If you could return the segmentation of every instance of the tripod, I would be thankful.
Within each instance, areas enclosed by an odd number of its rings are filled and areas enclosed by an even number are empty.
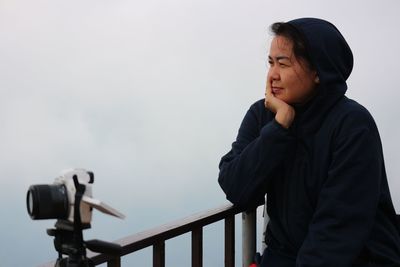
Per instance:
[[[48,229],[47,234],[54,237],[54,246],[58,253],[58,258],[54,267],[90,267],[95,266],[93,262],[86,257],[86,248],[87,248],[95,252],[117,255],[121,253],[121,246],[117,244],[107,242],[98,240],[94,240],[84,241],[82,230],[85,229],[90,228],[90,224],[83,225],[81,221],[80,209],[80,205],[85,189],[85,185],[79,183],[76,174],[73,179],[76,190],[75,196],[74,213],[74,222],[72,223],[66,220],[58,220],[55,225],[55,229]],[[63,254],[69,256],[63,258]]]

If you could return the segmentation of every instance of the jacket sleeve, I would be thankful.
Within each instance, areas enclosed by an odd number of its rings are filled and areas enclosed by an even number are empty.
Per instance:
[[[332,266],[350,266],[359,254],[367,240],[373,225],[379,199],[381,182],[384,175],[384,167],[382,150],[379,135],[372,117],[366,111],[352,114],[343,122],[333,142],[332,158],[325,181],[320,192],[315,211],[306,237],[298,253],[296,267],[315,266],[327,267]]]
[[[220,171],[218,181],[228,200],[234,204],[243,208],[250,208],[248,206],[263,202],[266,191],[266,186],[271,176],[271,174],[285,156],[285,152],[292,139],[288,130],[284,128],[273,119],[260,128],[259,118],[254,104],[249,110],[245,116],[240,127],[236,140],[232,145],[232,150],[221,159],[219,166]]]

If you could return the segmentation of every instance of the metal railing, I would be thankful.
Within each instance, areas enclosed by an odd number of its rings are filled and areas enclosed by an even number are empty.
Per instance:
[[[122,249],[121,254],[117,256],[113,255],[101,254],[95,253],[88,251],[88,256],[97,266],[106,262],[108,267],[121,267],[121,257],[139,250],[152,246],[153,250],[153,267],[165,267],[165,241],[172,238],[191,232],[191,261],[192,267],[199,267],[203,266],[203,227],[216,222],[224,220],[224,259],[225,267],[235,267],[235,215],[242,213],[242,266],[249,266],[252,262],[254,256],[256,252],[256,208],[250,211],[244,212],[231,204],[227,204],[217,208],[198,213],[186,218],[179,220],[173,222],[114,241],[114,243],[121,245]],[[45,267],[54,266],[54,262],[40,266]]]
[[[88,251],[88,256],[97,266],[106,262],[108,267],[121,267],[121,257],[139,250],[152,246],[153,248],[153,267],[165,267],[165,241],[172,238],[191,232],[191,257],[192,267],[203,267],[203,227],[219,221],[224,220],[224,259],[225,267],[235,267],[235,215],[242,213],[242,266],[246,267],[251,264],[256,251],[256,208],[250,211],[245,212],[229,204],[228,204],[220,207],[195,214],[189,217],[166,224],[158,227],[123,238],[113,242],[121,245],[122,251],[120,255],[116,256],[95,253]],[[51,262],[38,267],[47,267],[54,266],[55,262]],[[400,215],[397,215],[398,221],[400,225]]]

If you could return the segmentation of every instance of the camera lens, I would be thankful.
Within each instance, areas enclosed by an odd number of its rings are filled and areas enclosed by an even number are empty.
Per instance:
[[[33,220],[40,219],[66,219],[68,216],[69,208],[68,201],[68,197],[65,185],[60,185],[33,185],[29,187],[27,194],[27,209],[30,216]]]

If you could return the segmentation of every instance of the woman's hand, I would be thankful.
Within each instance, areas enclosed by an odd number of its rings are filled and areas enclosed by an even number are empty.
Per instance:
[[[275,115],[275,120],[286,129],[290,127],[293,121],[295,116],[295,112],[294,108],[285,102],[281,100],[274,96],[271,89],[271,85],[269,81],[267,81],[266,91],[265,96],[265,107],[277,115]]]

